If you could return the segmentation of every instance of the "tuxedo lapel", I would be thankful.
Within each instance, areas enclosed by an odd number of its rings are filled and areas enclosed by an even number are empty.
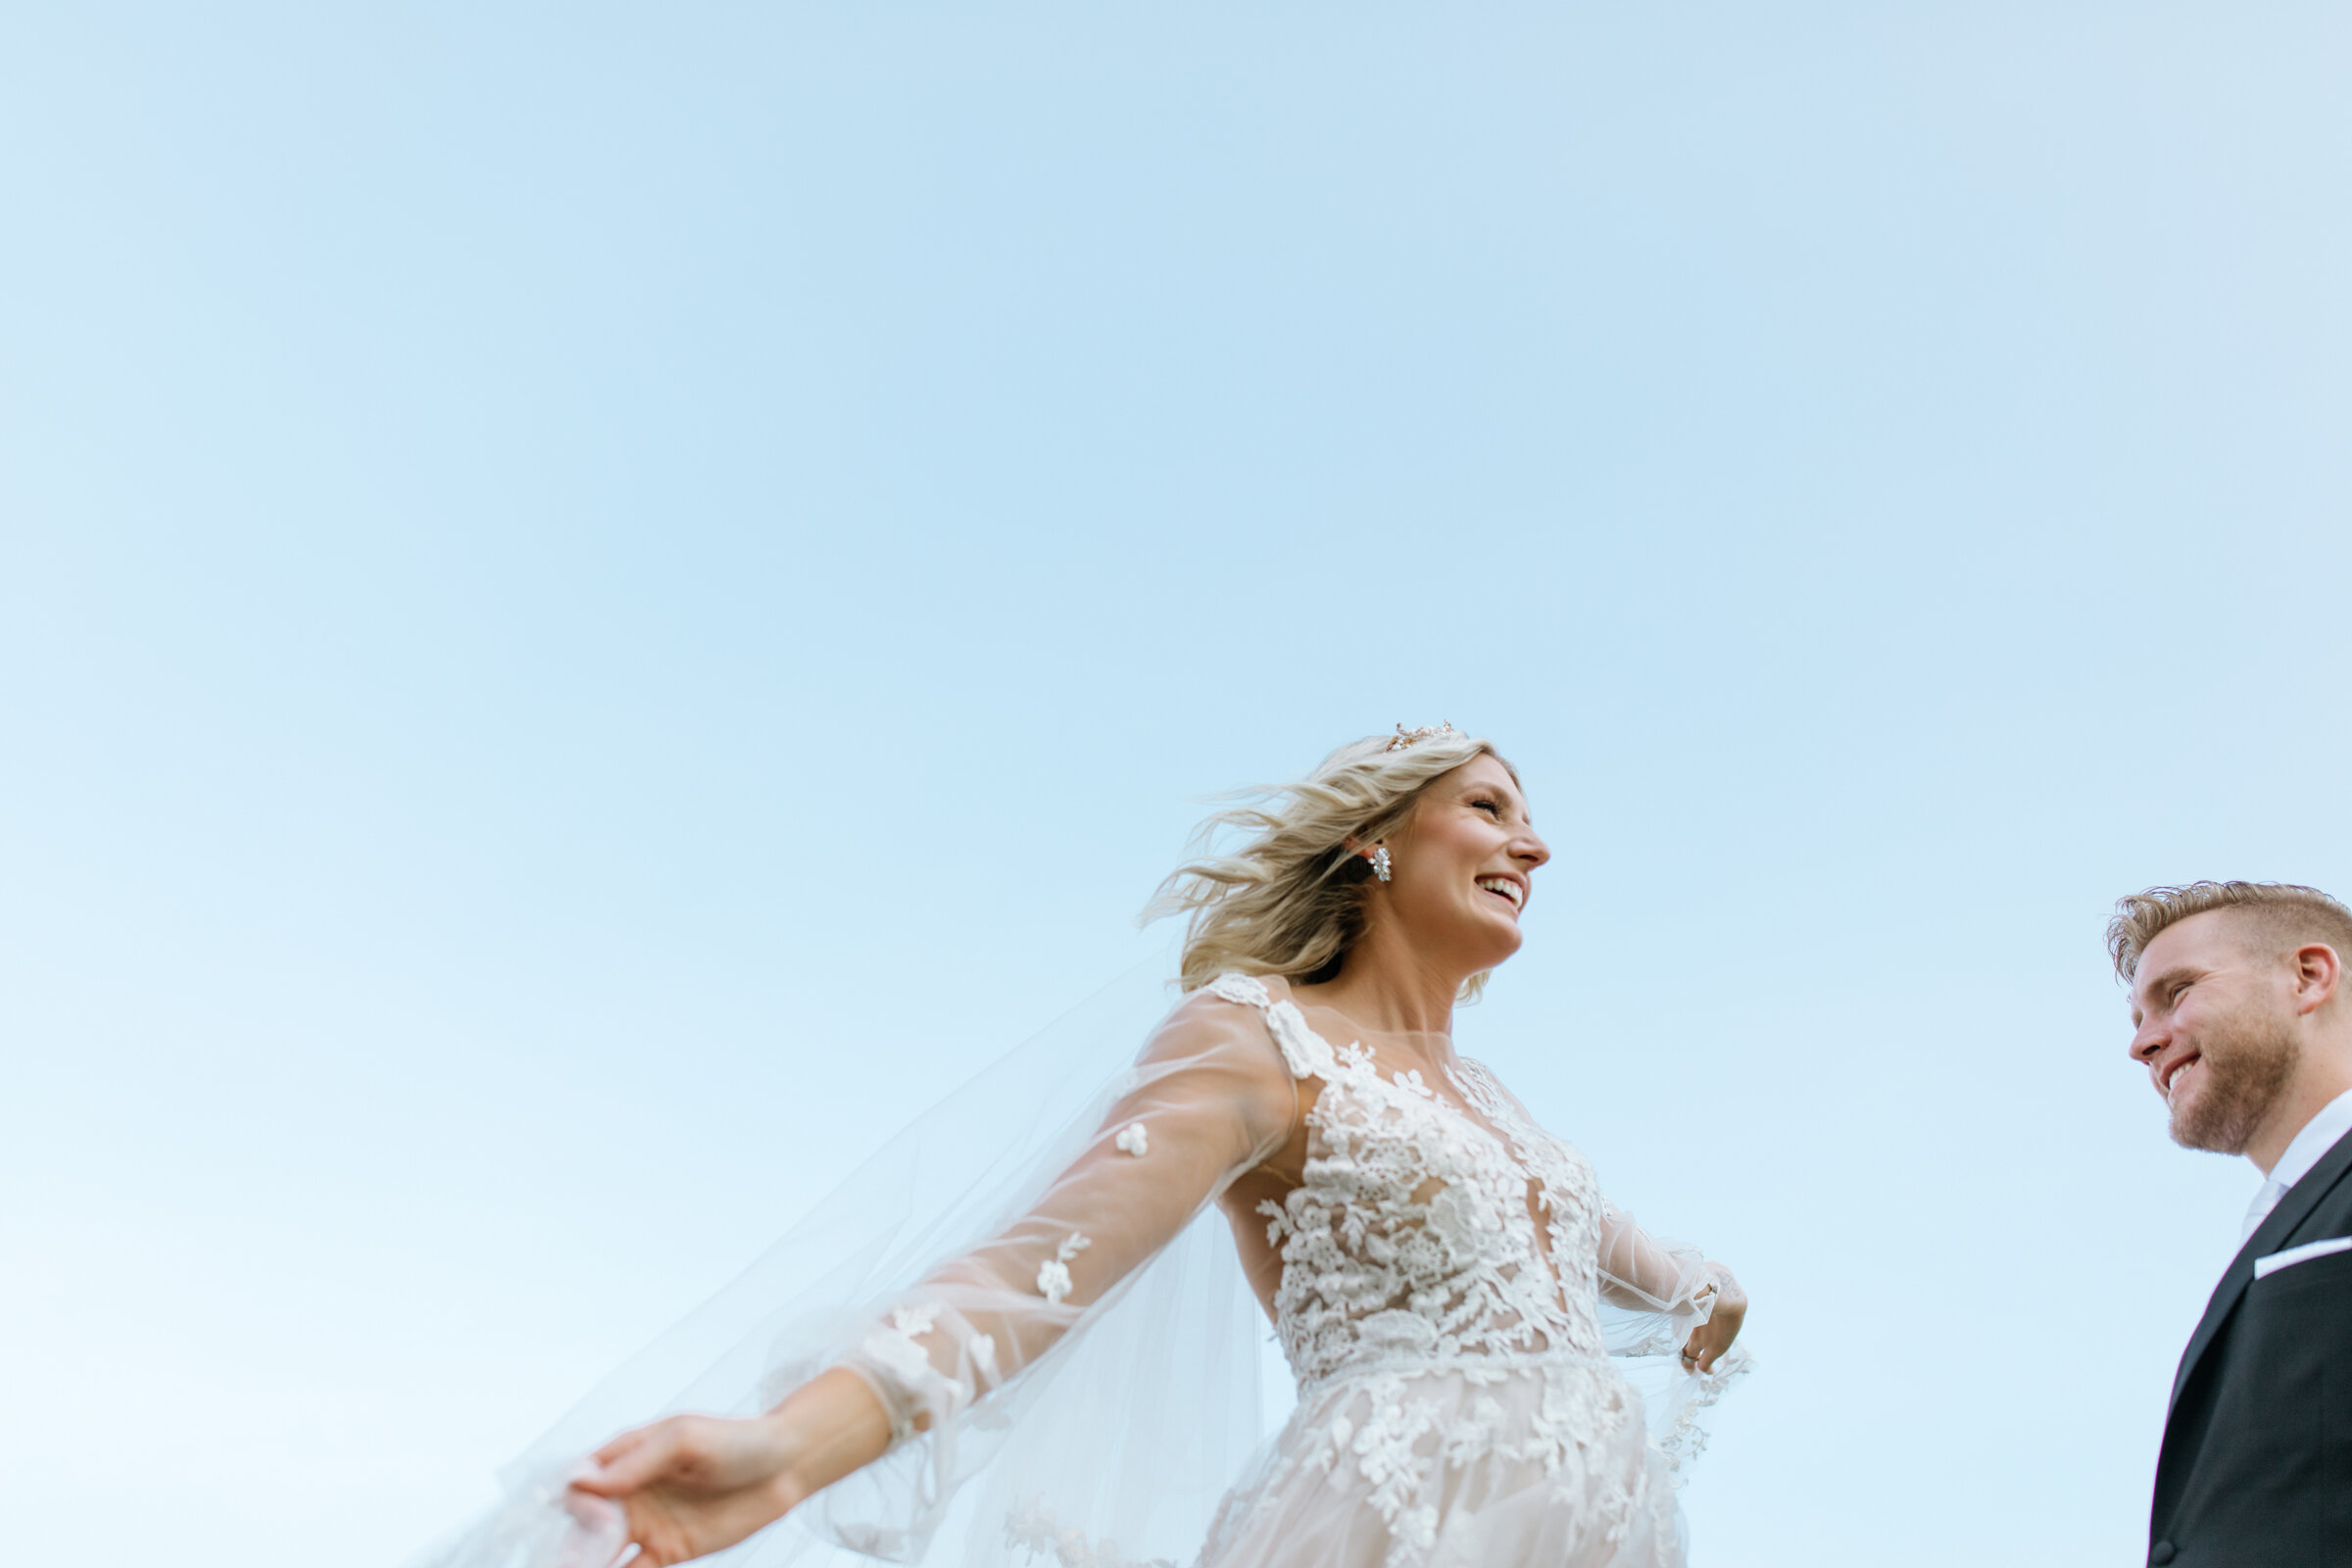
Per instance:
[[[2342,1136],[2299,1181],[2283,1195],[2278,1204],[2243,1245],[2217,1287],[2180,1363],[2167,1412],[2177,1403],[2196,1364],[2250,1283],[2255,1259],[2276,1251],[2352,1166],[2352,1135]]]

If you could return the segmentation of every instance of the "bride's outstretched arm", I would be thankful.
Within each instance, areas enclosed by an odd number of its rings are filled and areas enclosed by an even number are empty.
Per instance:
[[[662,1568],[731,1545],[915,1435],[948,1422],[1045,1355],[1122,1281],[1159,1250],[1234,1179],[1279,1151],[1293,1134],[1298,1108],[1295,1086],[1254,1010],[1199,992],[1176,1008],[1152,1036],[1089,1143],[1013,1220],[992,1237],[937,1267],[902,1296],[836,1363],[756,1419],[679,1416],[622,1435],[596,1454],[596,1470],[574,1483],[579,1492],[619,1504],[646,1568]]]

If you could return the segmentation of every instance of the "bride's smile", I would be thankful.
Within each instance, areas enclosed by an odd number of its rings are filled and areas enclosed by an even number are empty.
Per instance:
[[[1523,907],[1526,896],[1526,883],[1521,877],[1514,875],[1491,874],[1478,877],[1475,884],[1482,889],[1504,900],[1509,906],[1515,919],[1519,910]]]

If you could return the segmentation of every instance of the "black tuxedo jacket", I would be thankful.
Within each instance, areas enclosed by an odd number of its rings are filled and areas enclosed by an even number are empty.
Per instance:
[[[2223,1277],[2185,1351],[2176,1379],[2155,1482],[2148,1563],[2160,1568],[2311,1568],[2352,1563],[2352,1250],[2312,1258],[2254,1280],[2255,1259],[2304,1244],[2352,1234],[2352,1136],[2347,1134],[2286,1194],[2245,1244]]]

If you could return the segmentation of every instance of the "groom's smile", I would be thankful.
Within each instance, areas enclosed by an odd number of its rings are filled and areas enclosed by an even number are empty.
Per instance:
[[[2174,1103],[2177,1093],[2182,1086],[2180,1081],[2189,1068],[2202,1058],[2192,1050],[2169,1063],[2160,1064],[2154,1074],[2157,1089],[2170,1104]]]

